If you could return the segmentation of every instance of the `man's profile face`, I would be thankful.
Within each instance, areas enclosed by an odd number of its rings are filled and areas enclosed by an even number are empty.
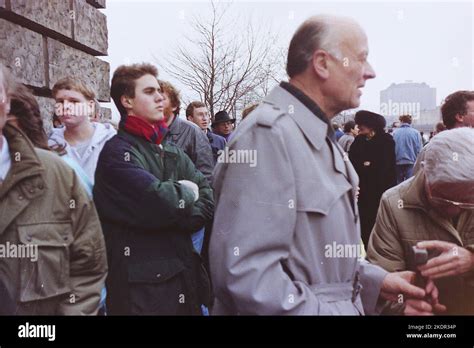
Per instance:
[[[463,125],[467,127],[474,127],[474,100],[466,102],[466,114],[462,116]]]
[[[5,87],[5,81],[3,75],[0,70],[0,130],[2,130],[3,129],[6,122],[7,116],[9,112],[10,108],[10,101]]]
[[[200,107],[198,108],[194,108],[192,117],[188,117],[188,120],[195,123],[197,125],[203,130],[207,129],[209,125],[209,113],[207,109],[207,107]]]
[[[361,29],[357,28],[351,32],[340,34],[345,36],[341,41],[340,47],[343,58],[341,61],[331,55],[330,74],[327,84],[329,89],[328,93],[333,99],[334,109],[344,110],[359,107],[362,93],[361,89],[365,86],[366,81],[375,77],[375,73],[368,61],[368,46],[367,37]]]
[[[160,87],[158,81],[154,75],[146,74],[135,81],[135,96],[132,98],[128,97],[131,105],[128,109],[128,113],[141,118],[151,123],[156,123],[164,118],[164,105]]]

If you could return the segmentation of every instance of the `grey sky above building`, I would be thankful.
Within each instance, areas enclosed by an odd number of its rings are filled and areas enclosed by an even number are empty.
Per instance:
[[[364,89],[360,108],[380,111],[380,92],[394,83],[402,83],[408,80],[418,83],[425,83],[436,89],[436,104],[439,105],[444,97],[456,90],[463,89],[474,89],[474,51],[473,42],[474,22],[474,6],[472,1],[451,2],[429,1],[411,2],[361,1],[307,1],[301,2],[277,1],[236,1],[232,3],[231,17],[250,19],[256,23],[270,28],[278,37],[278,44],[287,49],[290,40],[297,27],[310,15],[327,13],[349,16],[358,21],[366,31],[369,41],[369,59],[377,74],[376,79],[368,81]],[[211,9],[209,1],[164,1],[152,0],[144,1],[108,0],[104,13],[107,15],[109,35],[109,55],[106,59],[111,64],[111,76],[116,67],[125,63],[149,61],[154,63],[154,57],[164,58],[179,42],[183,42],[184,35],[193,35],[188,24],[192,15],[209,16]],[[179,82],[167,76],[160,68],[160,78],[167,79],[181,89],[182,94],[188,93]],[[231,30],[230,41],[233,35],[239,35],[239,30]]]

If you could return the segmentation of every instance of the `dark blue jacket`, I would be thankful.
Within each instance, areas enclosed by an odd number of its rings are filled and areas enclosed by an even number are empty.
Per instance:
[[[119,133],[106,143],[100,155],[95,176],[94,199],[105,236],[109,268],[109,272],[106,283],[107,289],[107,310],[110,315],[185,315],[201,313],[200,304],[208,305],[210,289],[208,277],[203,267],[199,254],[194,250],[190,234],[201,228],[212,219],[214,207],[212,190],[204,176],[196,169],[187,155],[173,144],[156,145],[119,129]],[[195,203],[193,193],[177,181],[186,179],[195,183],[199,186],[199,198]]]
[[[212,131],[208,130],[207,132],[207,136],[212,149],[213,154],[214,158],[214,164],[217,163],[218,153],[219,150],[224,150],[225,146],[227,142],[226,142],[225,138],[212,132]]]
[[[411,164],[415,163],[418,155],[423,145],[422,139],[421,135],[419,131],[413,128],[407,123],[403,123],[394,133],[393,137],[395,142],[396,162],[397,165]]]

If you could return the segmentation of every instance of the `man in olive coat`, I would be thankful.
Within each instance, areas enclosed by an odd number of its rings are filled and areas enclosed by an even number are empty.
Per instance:
[[[388,191],[383,195],[374,228],[370,240],[367,259],[389,271],[402,271],[410,268],[410,258],[411,248],[416,245],[421,248],[428,249],[431,259],[420,269],[423,276],[432,278],[439,289],[439,302],[445,306],[447,311],[439,314],[462,315],[474,315],[474,180],[472,176],[474,169],[474,130],[466,127],[456,129],[444,131],[432,139],[425,149],[424,158],[420,169],[415,176]],[[392,306],[390,311],[404,311],[408,314],[421,314],[403,306]]]
[[[6,122],[9,106],[9,89],[12,85],[7,80],[8,73],[0,64],[0,282],[4,287],[0,300],[4,311],[10,301],[10,312],[1,314],[35,315],[97,315],[101,291],[104,285],[107,272],[107,262],[103,235],[95,207],[72,168],[53,152],[35,148],[31,142],[22,131]]]

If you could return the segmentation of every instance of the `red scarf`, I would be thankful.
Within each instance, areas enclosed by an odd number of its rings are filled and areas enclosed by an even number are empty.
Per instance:
[[[164,119],[152,124],[139,117],[132,115],[127,115],[123,123],[121,122],[123,129],[129,133],[144,138],[148,141],[157,145],[161,143],[168,129],[166,123]]]

